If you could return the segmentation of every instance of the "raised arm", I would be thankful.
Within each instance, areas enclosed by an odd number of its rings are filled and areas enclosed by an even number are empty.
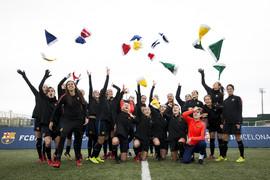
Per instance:
[[[89,80],[89,94],[88,98],[89,96],[89,102],[88,100],[89,104],[92,100],[93,96],[93,89],[91,77],[91,72],[87,71],[88,76]]]
[[[51,75],[49,70],[47,69],[45,72],[44,76],[42,80],[39,85],[39,93],[44,96],[46,96],[46,95],[43,91],[43,86],[47,78],[49,78]]]
[[[191,115],[193,113],[193,109],[188,111],[187,111],[183,113],[182,114],[183,119],[188,123],[186,124],[190,124],[194,119],[188,115]]]
[[[201,82],[203,86],[207,92],[209,94],[210,94],[212,90],[205,82],[205,77],[204,70],[202,69],[200,69],[198,70],[201,75]]]
[[[109,70],[107,67],[107,73],[105,82],[103,87],[100,92],[100,97],[105,97],[108,85],[109,81],[110,68]]]
[[[181,86],[179,82],[178,87],[176,92],[176,96],[175,97],[178,103],[181,107],[182,109],[183,107],[185,103],[186,102],[182,100],[180,96],[181,90]]]
[[[136,111],[136,115],[139,117],[143,116],[142,115],[141,107],[142,103],[141,102],[141,97],[140,86],[141,85],[137,84],[137,93],[136,91],[137,98]]]
[[[149,100],[149,106],[151,103],[153,98],[153,94],[155,87],[156,83],[154,80],[153,83],[150,93]]]
[[[71,73],[68,74],[68,75],[61,80],[58,84],[57,88],[58,94],[58,98],[60,98],[64,93],[63,88],[62,90],[62,86],[67,79],[71,76]]]
[[[22,75],[23,79],[24,79],[31,90],[34,95],[37,96],[39,92],[37,90],[30,82],[27,77],[25,73],[25,71],[20,71],[22,70],[18,69],[17,72]]]

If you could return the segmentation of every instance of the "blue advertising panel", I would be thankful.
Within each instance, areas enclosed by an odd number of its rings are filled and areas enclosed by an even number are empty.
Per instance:
[[[5,127],[1,127],[0,130],[0,139],[1,137],[0,145],[0,149],[34,149],[35,147],[35,137],[34,133],[33,128],[29,127],[27,128]],[[243,127],[242,130],[242,137],[245,147],[256,147],[260,148],[265,147],[270,147],[270,127]],[[232,134],[230,137],[229,147],[237,147],[237,141],[236,143],[235,138]],[[87,148],[87,138],[84,134],[82,148]],[[210,134],[206,133],[206,141],[209,142],[209,135]]]

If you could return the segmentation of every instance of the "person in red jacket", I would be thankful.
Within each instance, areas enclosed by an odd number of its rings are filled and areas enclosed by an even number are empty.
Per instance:
[[[198,159],[199,164],[203,164],[204,155],[206,151],[205,132],[206,128],[205,124],[201,119],[202,115],[201,113],[202,109],[198,107],[195,107],[191,110],[187,111],[182,114],[183,119],[185,120],[188,126],[188,135],[187,142],[186,144],[182,162],[185,163],[189,163],[192,161],[192,157],[194,153],[199,153],[199,161]]]

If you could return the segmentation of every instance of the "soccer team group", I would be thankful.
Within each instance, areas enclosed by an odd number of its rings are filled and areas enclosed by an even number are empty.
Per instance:
[[[227,155],[229,135],[234,134],[237,140],[240,156],[235,162],[241,163],[245,161],[244,154],[244,147],[241,137],[242,109],[242,99],[238,96],[234,95],[234,86],[230,84],[226,86],[228,96],[224,101],[224,88],[219,82],[215,82],[212,88],[205,83],[204,69],[198,69],[202,79],[201,82],[207,93],[204,97],[204,103],[198,100],[198,91],[194,90],[191,94],[186,95],[183,101],[180,96],[181,90],[181,85],[179,84],[175,95],[176,103],[172,93],[167,94],[167,102],[164,104],[160,104],[158,95],[154,94],[156,84],[153,80],[153,85],[150,92],[149,103],[146,105],[147,97],[141,94],[140,83],[137,83],[136,98],[131,96],[127,99],[123,98],[124,94],[128,91],[126,87],[120,88],[114,84],[113,87],[117,91],[114,97],[112,89],[108,89],[110,70],[106,69],[106,79],[103,87],[100,91],[93,90],[91,73],[87,72],[89,79],[89,98],[87,103],[84,97],[84,91],[77,88],[78,80],[68,80],[72,74],[69,74],[60,81],[57,88],[58,100],[56,98],[56,93],[54,87],[49,87],[44,83],[51,75],[47,69],[37,91],[28,79],[25,72],[21,70],[17,70],[29,86],[35,97],[35,106],[32,116],[35,121],[34,129],[36,137],[36,147],[40,162],[47,161],[48,165],[57,168],[61,167],[61,157],[66,144],[66,150],[64,154],[67,158],[71,158],[70,151],[73,134],[74,138],[73,144],[77,167],[82,165],[82,155],[81,150],[83,133],[88,137],[88,155],[86,160],[95,164],[102,163],[108,158],[114,159],[118,163],[126,161],[131,151],[129,144],[133,141],[134,160],[138,162],[147,160],[148,152],[154,155],[157,160],[161,161],[165,159],[170,149],[172,161],[179,161],[183,163],[190,163],[196,160],[195,153],[199,153],[198,160],[198,164],[203,164],[205,157],[217,161],[227,161]],[[208,129],[210,136],[210,154],[207,156],[205,137],[206,129]],[[216,159],[214,155],[216,138],[217,140],[220,154]],[[51,154],[51,146],[53,140],[55,144],[55,152]],[[101,159],[100,153],[103,146],[104,155]]]

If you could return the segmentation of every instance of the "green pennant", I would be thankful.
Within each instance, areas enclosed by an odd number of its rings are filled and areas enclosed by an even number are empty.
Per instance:
[[[171,72],[175,75],[177,73],[178,69],[176,65],[174,64],[164,62],[160,61],[161,64]]]
[[[219,80],[220,80],[221,73],[222,73],[226,66],[225,64],[220,63],[213,66],[217,71],[218,69],[219,75],[218,81]]]
[[[219,61],[221,51],[222,45],[224,39],[219,40],[218,42],[214,43],[209,46],[210,52],[212,52],[212,54],[214,57],[217,63],[218,59]]]

